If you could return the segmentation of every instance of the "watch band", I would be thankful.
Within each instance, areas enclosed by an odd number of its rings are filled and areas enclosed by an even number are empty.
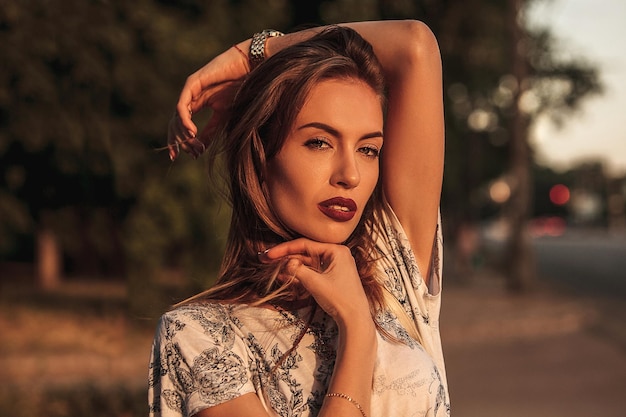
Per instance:
[[[259,64],[263,62],[265,58],[265,45],[268,38],[273,37],[283,36],[283,33],[276,30],[267,29],[253,35],[250,47],[249,58],[250,68],[252,69],[256,68]]]

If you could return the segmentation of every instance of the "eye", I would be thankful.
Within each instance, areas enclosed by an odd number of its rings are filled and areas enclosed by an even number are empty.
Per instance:
[[[379,157],[380,151],[377,147],[371,146],[365,146],[358,149],[358,152],[362,153],[365,156],[374,159]]]
[[[318,150],[329,148],[330,146],[329,142],[323,138],[316,137],[308,140],[305,142],[305,146],[306,146],[311,149],[320,149]]]

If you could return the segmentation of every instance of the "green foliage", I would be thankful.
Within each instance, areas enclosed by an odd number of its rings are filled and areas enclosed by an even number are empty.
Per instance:
[[[125,242],[126,252],[133,261],[133,265],[129,265],[130,271],[136,271],[141,275],[135,278],[145,282],[151,277],[143,275],[148,271],[157,271],[167,267],[184,269],[197,287],[206,287],[212,280],[219,266],[228,229],[229,209],[209,189],[206,176],[198,167],[202,166],[199,162],[182,158],[171,165],[168,171],[145,181],[143,189],[136,203],[131,210],[128,218]]]
[[[52,228],[60,237],[69,273],[123,272],[130,265],[154,268],[173,266],[187,268],[203,282],[216,270],[224,236],[211,222],[220,207],[206,184],[205,167],[184,157],[171,167],[165,151],[154,151],[165,144],[167,124],[180,88],[186,76],[229,45],[261,27],[279,27],[284,25],[286,3],[279,1],[196,1],[174,2],[162,0],[114,1],[51,0],[46,2],[26,1],[0,3],[0,40],[2,44],[0,77],[0,259],[24,258],[24,250],[32,255],[32,240],[21,237],[34,234],[41,225]],[[228,210],[222,210],[219,224],[224,226]]]
[[[579,110],[584,98],[604,92],[600,79],[598,67],[583,57],[571,55],[563,52],[561,43],[550,31],[544,28],[535,29],[529,38],[529,63],[532,69],[532,74],[529,81],[533,100],[533,118],[543,114],[549,117],[558,125],[564,124],[566,117]]]
[[[561,53],[554,35],[546,28],[534,28],[522,27],[523,41],[517,48],[524,48],[528,77],[518,80],[513,75],[513,55],[511,1],[478,0],[464,1],[445,0],[439,2],[419,1],[422,18],[428,22],[439,39],[444,67],[444,85],[447,139],[446,168],[444,186],[444,211],[450,215],[449,228],[453,230],[455,224],[492,214],[480,196],[484,187],[491,181],[506,174],[509,167],[510,142],[513,132],[512,119],[517,109],[517,97],[520,97],[523,116],[530,126],[539,116],[548,115],[557,122],[561,122],[589,96],[601,92],[601,84],[597,67],[583,58]],[[524,9],[520,15],[516,16],[515,23],[524,25]],[[526,0],[523,4],[526,9],[535,0]]]

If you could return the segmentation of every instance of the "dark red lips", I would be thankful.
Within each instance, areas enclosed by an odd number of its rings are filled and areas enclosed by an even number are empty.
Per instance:
[[[330,218],[336,221],[343,222],[351,220],[356,215],[357,205],[353,200],[340,197],[335,197],[317,204],[320,211]]]

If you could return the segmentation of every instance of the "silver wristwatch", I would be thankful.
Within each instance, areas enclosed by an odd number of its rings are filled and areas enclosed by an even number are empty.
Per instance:
[[[255,33],[252,38],[249,55],[249,62],[252,70],[265,60],[265,45],[268,38],[273,37],[283,36],[283,33],[276,30],[266,29],[261,32]]]

